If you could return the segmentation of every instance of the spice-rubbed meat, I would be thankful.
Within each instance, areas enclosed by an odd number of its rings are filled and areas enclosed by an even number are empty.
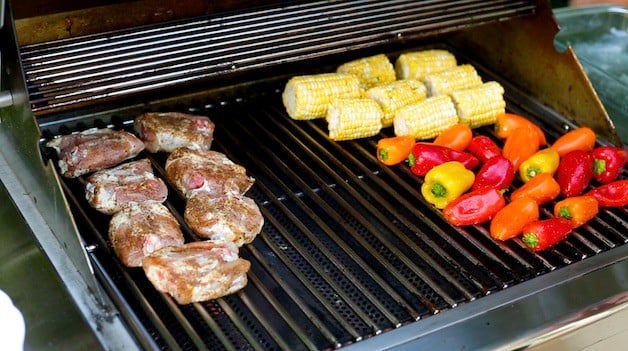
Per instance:
[[[219,152],[210,150],[194,150],[187,148],[178,148],[171,153],[166,162],[165,168],[167,177],[174,187],[182,193],[187,198],[198,192],[205,192],[214,195],[219,195],[229,192],[243,194],[251,187],[255,180],[251,177],[247,176],[245,168],[232,162],[227,156]]]
[[[206,239],[231,241],[239,246],[252,242],[261,231],[264,221],[263,217],[258,206],[252,199],[242,195],[233,193],[227,193],[217,197],[206,193],[198,193],[188,199],[184,214],[185,221],[198,236]]]
[[[159,203],[143,203],[126,207],[111,217],[109,228],[109,238],[116,254],[127,267],[136,267],[141,266],[143,258],[153,252],[164,247],[184,245],[184,238],[176,219],[165,206]]]
[[[102,129],[92,128],[76,134],[62,136],[51,140],[45,145],[55,149],[59,157],[58,164],[62,175],[69,178],[77,177],[89,173],[114,166],[127,159],[134,157],[144,149],[144,143],[134,135],[125,131],[119,131],[106,128]]]
[[[135,131],[144,142],[146,146],[146,150],[153,153],[160,151],[171,152],[180,147],[187,147],[192,149],[209,150],[213,140],[214,124],[208,117],[172,112],[166,113],[146,113],[136,118],[134,122],[134,127]]]
[[[109,169],[101,170],[88,177],[85,187],[86,191],[86,198],[89,204],[97,210],[106,214],[114,214],[130,204],[134,204],[147,202],[160,203],[165,201],[168,194],[168,190],[166,185],[162,179],[155,177],[149,159],[143,159],[130,162]]]
[[[247,283],[247,273],[250,267],[250,262],[238,257],[238,248],[232,243],[221,241],[202,241],[189,243],[182,246],[164,248],[154,252],[145,258],[142,265],[147,277],[158,290],[169,294],[180,304],[204,301],[231,294],[243,288]]]

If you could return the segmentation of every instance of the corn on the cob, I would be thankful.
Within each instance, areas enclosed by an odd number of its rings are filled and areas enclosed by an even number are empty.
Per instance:
[[[440,95],[442,96],[430,97],[420,102],[404,106],[396,112],[393,122],[395,135],[409,135],[414,137],[419,140],[434,138],[446,129],[458,123],[458,117],[453,103],[451,99],[448,95]]]
[[[446,50],[434,49],[415,52],[402,53],[395,62],[395,68],[397,79],[415,79],[420,80],[426,75],[442,71],[457,66],[457,62],[455,56]]]
[[[426,87],[427,88],[428,96],[433,96],[447,94],[452,91],[482,84],[481,78],[477,73],[474,67],[469,64],[464,64],[443,71],[425,76],[422,80]]]
[[[298,120],[306,120],[325,117],[327,113],[327,109],[331,101],[336,98],[347,98],[360,97],[362,93],[359,81],[355,76],[347,74],[327,73],[292,77],[287,83],[282,96],[282,100],[288,114],[292,118]]]
[[[455,106],[461,123],[468,125],[471,128],[476,128],[481,126],[493,124],[497,122],[497,115],[504,113],[506,104],[503,98],[504,89],[499,83],[492,81],[478,86],[454,91],[450,94]]]
[[[382,111],[377,102],[371,99],[365,98],[356,98],[352,99],[337,99],[333,100],[328,109],[327,118],[329,133],[329,137],[333,140],[347,140],[367,137],[375,135],[380,131],[382,127],[381,123]]]
[[[383,112],[382,127],[388,127],[392,125],[394,116],[396,111],[403,106],[424,100],[426,97],[426,88],[422,83],[416,80],[407,79],[409,80],[400,80],[393,82],[376,86],[371,88],[366,91],[365,96],[377,101]]]
[[[386,55],[381,54],[351,61],[340,65],[337,69],[337,73],[342,73],[355,75],[360,81],[361,87],[365,90],[375,85],[395,81],[396,77],[393,65],[389,60]]]

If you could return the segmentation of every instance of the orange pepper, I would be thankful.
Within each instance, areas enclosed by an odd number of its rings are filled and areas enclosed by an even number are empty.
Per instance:
[[[506,140],[502,152],[503,156],[513,164],[515,170],[519,169],[520,165],[526,160],[536,153],[539,149],[539,144],[537,135],[531,127],[523,127],[515,130]]]
[[[510,197],[511,201],[524,197],[528,197],[534,199],[539,205],[550,201],[556,198],[560,193],[560,187],[558,183],[551,174],[546,173],[542,173],[530,179],[530,180],[522,186],[514,191],[513,192]]]
[[[546,145],[547,143],[545,135],[541,128],[535,124],[531,121],[524,117],[513,113],[502,113],[497,116],[497,121],[495,125],[495,130],[496,134],[499,138],[504,139],[508,138],[515,130],[519,128],[530,127],[534,130],[538,137],[538,142],[540,146]]]
[[[506,240],[514,237],[520,234],[523,228],[528,224],[539,219],[539,212],[538,205],[535,200],[529,197],[522,197],[512,201],[496,213],[490,224],[490,234],[494,239],[501,240]]]
[[[383,138],[378,141],[377,146],[376,155],[379,161],[388,166],[394,165],[400,163],[406,159],[410,153],[415,143],[414,137],[410,136],[397,136],[393,137]]]
[[[587,127],[581,127],[572,130],[564,134],[555,141],[551,146],[551,148],[557,151],[561,157],[572,151],[578,150],[585,151],[590,151],[595,147],[596,136],[593,130]]]
[[[570,220],[574,228],[581,226],[596,216],[599,211],[599,207],[597,199],[592,196],[583,195],[581,196],[576,196],[567,198],[556,203],[554,207],[554,217],[561,217]]]
[[[473,136],[472,133],[472,129],[468,126],[462,123],[458,123],[448,128],[439,134],[433,142],[433,143],[437,145],[444,146],[457,151],[461,151],[465,150],[470,143]]]

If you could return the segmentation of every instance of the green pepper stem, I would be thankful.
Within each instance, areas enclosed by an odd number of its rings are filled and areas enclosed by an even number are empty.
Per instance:
[[[570,210],[569,207],[565,206],[561,206],[559,210],[558,217],[564,218],[569,220],[572,219],[572,215]]]
[[[388,152],[384,149],[380,149],[379,154],[381,160],[387,160],[388,158]]]
[[[522,240],[528,247],[533,248],[537,247],[539,239],[538,238],[534,233],[528,232],[529,233],[524,233],[522,237]]]
[[[413,153],[410,153],[407,158],[407,163],[410,167],[414,166],[415,162],[415,157]]]
[[[533,166],[529,166],[526,172],[526,173],[528,177],[530,179],[541,173],[541,171],[539,167]]]
[[[595,159],[594,162],[594,173],[597,175],[599,175],[606,171],[606,160],[600,159]]]
[[[447,192],[447,190],[443,185],[439,183],[436,183],[432,185],[431,191],[434,196],[438,198],[442,198],[446,196]]]

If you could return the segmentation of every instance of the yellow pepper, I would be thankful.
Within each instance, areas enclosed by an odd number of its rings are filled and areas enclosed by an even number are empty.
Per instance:
[[[546,173],[552,175],[556,172],[560,161],[560,157],[558,152],[551,148],[546,148],[535,153],[521,164],[519,168],[519,173],[521,180],[525,183],[527,182],[535,176],[542,173]]]
[[[431,169],[425,176],[424,182],[421,188],[422,195],[424,196],[425,200],[432,204],[437,208],[442,209],[448,204],[456,199],[470,189],[475,180],[475,176],[473,172],[465,168],[463,164],[457,161],[449,161],[441,164]]]

